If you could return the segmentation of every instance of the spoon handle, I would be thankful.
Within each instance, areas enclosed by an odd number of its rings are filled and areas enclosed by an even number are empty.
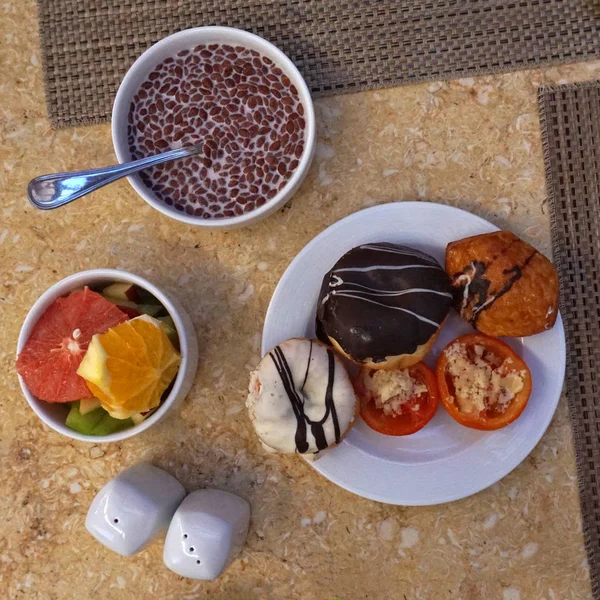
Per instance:
[[[62,206],[103,186],[126,176],[155,165],[196,154],[202,150],[202,144],[169,151],[156,155],[129,162],[102,168],[73,172],[50,174],[37,177],[30,181],[27,188],[28,199],[36,207],[43,210],[53,209]]]

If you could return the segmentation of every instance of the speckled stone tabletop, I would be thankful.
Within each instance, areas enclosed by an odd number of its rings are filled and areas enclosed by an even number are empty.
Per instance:
[[[591,598],[578,501],[572,436],[564,397],[545,436],[530,456],[513,473],[484,492],[452,504],[421,508],[394,507],[362,499],[332,485],[299,459],[268,456],[260,449],[246,416],[244,402],[249,370],[258,363],[263,316],[277,281],[295,254],[322,229],[362,207],[399,200],[426,200],[459,206],[512,230],[545,252],[549,252],[549,225],[536,97],[539,84],[600,79],[600,62],[374,91],[316,101],[319,145],[309,177],[288,207],[255,227],[226,233],[204,231],[169,219],[146,205],[124,180],[62,209],[46,213],[31,209],[24,194],[28,179],[43,173],[111,164],[114,160],[109,125],[53,131],[46,119],[34,0],[6,0],[0,4],[0,580],[2,598],[153,598],[235,600],[358,600],[363,599],[558,600]],[[200,367],[190,396],[170,418],[138,437],[108,446],[70,441],[42,425],[21,396],[14,368],[15,345],[20,325],[31,305],[48,286],[73,272],[94,267],[116,267],[140,273],[178,297],[192,316],[200,341]],[[235,492],[252,502],[253,518],[245,551],[218,581],[206,583],[181,578],[163,567],[161,541],[127,560],[100,546],[83,528],[86,511],[95,493],[120,470],[141,460],[150,460],[179,478],[189,492],[208,485]]]

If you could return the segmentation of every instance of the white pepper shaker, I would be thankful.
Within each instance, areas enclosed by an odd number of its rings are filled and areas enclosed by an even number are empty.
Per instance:
[[[165,532],[177,508],[185,496],[185,489],[174,477],[153,465],[142,463],[124,470],[118,476],[111,480],[98,492],[91,505],[86,518],[86,528],[98,541],[110,549],[122,555],[129,556],[140,551],[157,537]]]
[[[244,545],[247,535],[250,517],[250,507],[247,501],[231,493],[214,489],[203,489],[192,493],[186,497],[175,513],[169,527],[165,543],[163,557],[166,566],[179,575],[193,579],[208,580],[216,579],[236,556]]]

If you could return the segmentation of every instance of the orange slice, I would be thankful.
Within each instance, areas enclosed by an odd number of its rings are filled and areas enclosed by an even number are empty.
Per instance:
[[[109,329],[106,333],[93,336],[87,351],[77,371],[78,375],[84,378],[91,393],[100,400],[103,408],[114,418],[125,419],[134,414],[151,410],[159,405],[162,395],[177,373],[181,359],[158,320],[145,314]]]

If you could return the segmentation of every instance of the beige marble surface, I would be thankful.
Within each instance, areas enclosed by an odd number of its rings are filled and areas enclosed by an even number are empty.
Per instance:
[[[258,360],[263,317],[273,289],[290,260],[317,233],[347,214],[377,203],[414,199],[443,202],[466,208],[516,232],[546,252],[549,248],[549,227],[535,89],[543,83],[599,79],[600,62],[369,92],[317,101],[319,148],[309,177],[289,207],[255,227],[228,233],[208,232],[172,221],[148,207],[123,180],[63,209],[46,213],[33,210],[24,198],[27,180],[40,173],[104,165],[114,160],[108,125],[52,132],[45,115],[34,1],[6,0],[0,4],[0,467],[0,591],[7,598],[170,598],[230,600],[433,599],[563,600],[591,598],[581,527],[571,433],[564,398],[546,435],[528,459],[504,480],[476,496],[447,505],[423,508],[393,507],[361,499],[330,484],[300,459],[267,456],[260,450],[243,408],[248,371]],[[14,350],[19,328],[30,306],[48,286],[71,273],[91,267],[119,267],[142,274],[178,296],[192,316],[200,338],[201,365],[191,394],[172,418],[133,440],[102,446],[71,441],[43,427],[20,394],[14,370]],[[161,541],[129,560],[110,553],[85,533],[84,518],[93,494],[122,468],[147,458],[180,478],[188,491],[209,485],[239,493],[252,503],[253,520],[245,552],[217,582],[205,583],[182,579],[163,567]]]

